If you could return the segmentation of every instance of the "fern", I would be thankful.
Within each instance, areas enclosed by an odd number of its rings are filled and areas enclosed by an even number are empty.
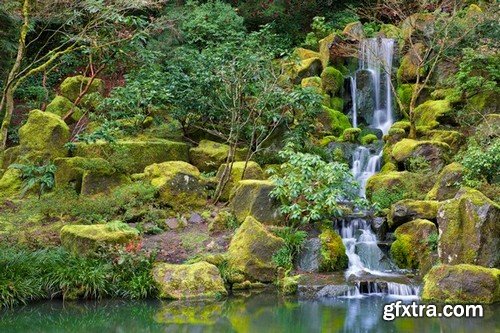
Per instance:
[[[30,164],[21,164],[17,163],[9,166],[10,169],[16,169],[21,171],[21,176],[23,180],[23,186],[21,192],[21,198],[30,190],[34,188],[38,187],[38,194],[39,198],[43,193],[53,188],[55,184],[54,175],[57,168],[54,164],[50,163],[43,165],[39,166]]]

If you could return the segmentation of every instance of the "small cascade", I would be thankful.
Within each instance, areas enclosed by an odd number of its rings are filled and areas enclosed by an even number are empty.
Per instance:
[[[420,287],[412,285],[403,284],[394,282],[374,281],[358,281],[353,284],[341,297],[346,298],[359,298],[371,295],[386,295],[390,297],[401,299],[417,299],[420,293]]]
[[[370,177],[380,170],[381,161],[382,155],[382,150],[379,151],[378,154],[371,154],[369,149],[363,146],[358,146],[354,152],[353,156],[353,160],[351,172],[356,180],[360,184],[359,193],[359,197],[365,197],[365,189],[367,181]]]
[[[392,282],[388,282],[387,285],[387,294],[391,296],[404,297],[417,297],[420,293],[420,286],[418,286],[403,284]]]
[[[352,102],[351,112],[352,114],[352,125],[353,129],[358,127],[357,116],[357,104],[356,83],[356,78],[355,76],[351,76],[349,77],[350,81],[350,90]]]

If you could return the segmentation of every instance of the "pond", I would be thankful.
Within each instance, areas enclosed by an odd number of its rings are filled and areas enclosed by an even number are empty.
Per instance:
[[[53,301],[36,303],[2,312],[0,320],[0,332],[35,332],[39,333],[66,332],[76,333],[105,332],[266,332],[429,332],[494,332],[500,325],[500,318],[494,315],[500,310],[500,306],[485,307],[485,317],[473,319],[402,318],[387,322],[382,319],[383,305],[396,300],[382,296],[368,296],[354,299],[342,298],[333,298],[317,300],[299,300],[295,298],[284,298],[271,292],[245,297],[232,297],[222,301],[208,303],[176,301],[171,302],[106,300],[99,302],[71,302]]]

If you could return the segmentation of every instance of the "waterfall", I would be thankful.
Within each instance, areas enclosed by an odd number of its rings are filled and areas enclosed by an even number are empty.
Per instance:
[[[353,129],[358,127],[357,116],[357,103],[356,84],[356,80],[355,76],[351,76],[349,77],[350,81],[350,89],[352,104],[351,110],[352,116],[352,125]]]

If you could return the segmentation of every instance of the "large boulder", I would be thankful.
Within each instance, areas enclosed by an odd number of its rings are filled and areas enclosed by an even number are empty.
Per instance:
[[[58,158],[53,161],[57,168],[55,174],[55,187],[69,186],[75,189],[77,193],[90,195],[102,192],[108,192],[114,187],[128,182],[128,178],[115,172],[115,169],[111,166],[109,162],[101,158],[94,158],[73,157],[69,158]]]
[[[92,254],[102,246],[121,244],[126,244],[137,239],[139,234],[138,230],[130,227],[126,224],[118,221],[114,221],[106,224],[82,225],[67,225],[62,228],[60,232],[61,243],[66,249],[75,254]]]
[[[203,261],[191,264],[179,264],[157,263],[152,270],[152,276],[158,287],[160,297],[170,299],[211,299],[225,296],[227,292],[224,286],[224,282],[217,267]]]
[[[333,67],[326,67],[321,74],[321,78],[322,88],[324,92],[328,93],[333,96],[338,93],[338,91],[342,88],[344,79],[343,75],[340,71]]]
[[[252,216],[262,223],[264,224],[275,225],[280,224],[282,221],[279,210],[280,206],[280,202],[270,196],[270,192],[274,189],[274,184],[268,180],[244,180],[239,182],[230,200],[230,208],[234,213],[239,222],[243,222],[247,216]]]
[[[363,69],[356,72],[356,81],[357,97],[356,104],[357,102],[358,123],[364,122],[365,123],[370,124],[373,122],[373,118],[374,110],[376,106],[374,85],[373,80],[373,76],[371,71]]]
[[[397,72],[397,78],[399,83],[411,83],[416,82],[418,75],[422,76],[425,74],[425,70],[421,63],[422,63],[421,59],[425,51],[425,46],[421,43],[416,43],[409,50],[402,58],[400,66]]]
[[[437,220],[440,235],[439,240],[439,255],[442,263],[449,264],[472,264],[490,267],[500,267],[500,228],[500,206],[486,197],[485,195],[478,191],[473,189],[463,188],[456,194],[455,198],[441,202],[439,208],[437,216]]]
[[[158,189],[159,193],[159,201],[179,211],[204,206],[206,201],[205,183],[201,180],[199,170],[194,166],[182,161],[170,161],[157,164],[153,164],[145,168],[144,173],[145,178],[150,180],[151,185]]]
[[[449,101],[447,100],[430,100],[423,103],[416,107],[414,111],[415,115],[415,122],[417,127],[423,127],[429,129],[435,128],[441,124],[449,123],[453,124],[454,122],[452,118],[453,110]]]
[[[362,40],[365,36],[362,23],[358,21],[354,22],[352,22],[347,24],[344,29],[342,33],[346,38],[351,40],[358,41]]]
[[[0,179],[0,197],[11,197],[19,193],[22,187],[23,183],[22,176],[22,172],[17,169],[11,168],[6,170],[3,174]]]
[[[73,110],[71,117],[71,121],[79,121],[83,114],[82,110],[74,105],[70,100],[63,96],[58,95],[48,104],[45,111],[48,112],[53,113],[63,118],[69,111]]]
[[[276,279],[277,269],[276,265],[272,262],[272,257],[279,249],[285,245],[284,241],[280,238],[267,231],[264,226],[253,217],[248,216],[243,223],[237,230],[230,243],[228,251],[228,261],[232,268],[244,275],[246,279],[253,281],[267,282],[271,282]],[[241,281],[232,281],[235,282],[243,282]]]
[[[422,300],[451,303],[475,303],[488,304],[500,301],[500,270],[465,264],[458,265],[441,265],[433,267],[424,278],[424,284],[422,296]]]
[[[396,240],[391,244],[390,253],[392,258],[399,268],[408,269],[419,269],[421,274],[425,274],[430,269],[437,258],[434,255],[436,249],[434,244],[431,241],[433,236],[437,237],[437,230],[436,226],[433,222],[423,219],[417,219],[400,225],[395,231]]]
[[[341,136],[344,130],[351,127],[351,124],[349,119],[346,115],[339,111],[323,106],[323,111],[319,116],[319,120],[322,125],[326,131],[331,133],[336,136]]]
[[[342,239],[338,233],[330,229],[326,229],[319,235],[320,244],[319,271],[324,272],[340,271],[346,269],[348,266],[348,258],[346,254],[346,250],[344,245]]]
[[[388,215],[388,225],[391,230],[393,230],[404,223],[408,222],[415,219],[423,219],[434,220],[436,219],[439,203],[438,201],[433,201],[417,200],[407,199],[396,202],[392,205],[390,211]]]
[[[320,56],[319,57],[321,61],[323,69],[327,67],[330,61],[330,49],[333,43],[337,36],[337,34],[336,33],[332,33],[318,42],[319,46],[319,52]]]
[[[294,79],[294,83],[299,84],[303,78],[317,76],[321,75],[322,67],[321,59],[318,57],[306,58],[308,59],[301,60],[294,64],[292,70],[293,74],[292,75]]]
[[[60,157],[65,156],[67,152],[64,146],[70,139],[70,132],[69,128],[61,118],[55,114],[38,110],[34,110],[29,113],[27,121],[19,130],[19,142],[22,147],[28,150],[39,152],[43,155],[49,155],[52,157]]]
[[[463,167],[459,163],[455,162],[444,167],[439,174],[436,182],[432,188],[428,193],[425,200],[435,200],[442,201],[454,198],[460,187],[460,183],[462,179],[463,173]]]
[[[139,141],[131,140],[119,140],[112,143],[101,141],[89,144],[83,143],[77,143],[74,154],[76,156],[91,158],[103,158],[107,160],[120,172],[126,174],[139,173],[143,171],[146,166],[156,163],[171,161],[189,161],[189,147],[186,143],[172,141],[161,139],[156,139],[152,140]]]
[[[410,139],[403,139],[395,144],[391,154],[395,161],[408,167],[407,164],[413,159],[420,159],[426,161],[431,169],[435,171],[438,171],[445,165],[449,158],[450,147],[445,143],[438,141],[418,141]]]
[[[462,146],[465,142],[465,137],[459,132],[451,130],[429,130],[425,136],[427,140],[433,141],[437,141],[445,143],[449,146],[454,153],[458,152]]]
[[[230,148],[228,145],[208,140],[201,140],[198,146],[190,149],[189,154],[191,163],[195,166],[202,172],[206,172],[217,171],[221,164],[225,163],[227,159]],[[243,149],[236,149],[235,156],[236,161],[240,161],[245,159],[246,151]]]
[[[85,77],[81,75],[77,75],[79,76],[68,77],[61,83],[60,87],[60,91],[61,95],[65,97],[71,101],[71,102],[75,102],[78,97],[88,84],[92,78]],[[97,93],[104,94],[104,82],[100,79],[95,78],[90,85],[90,86],[86,93],[88,94],[93,93]]]
[[[244,162],[243,160],[239,162],[233,162],[229,172],[229,167],[226,171],[226,164],[223,164],[220,166],[216,176],[217,180],[220,181],[224,177],[226,177],[227,181],[225,186],[221,194],[220,199],[227,202],[230,198],[232,192],[233,192],[239,181],[247,179],[261,180],[265,179],[263,171],[259,164],[253,161]]]

